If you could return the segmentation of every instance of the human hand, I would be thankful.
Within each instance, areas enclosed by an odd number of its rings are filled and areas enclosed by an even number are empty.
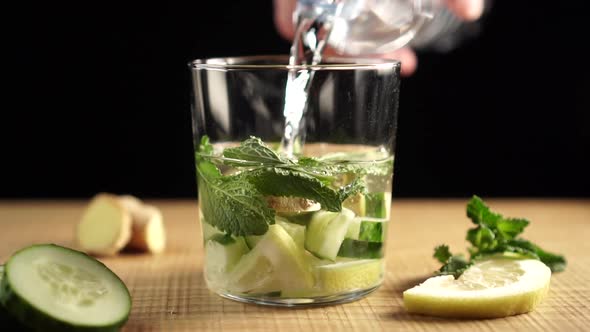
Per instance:
[[[274,4],[274,21],[280,35],[285,39],[292,40],[294,36],[295,28],[292,21],[292,16],[295,9],[297,0],[273,0]],[[443,0],[446,6],[458,17],[467,21],[473,21],[478,19],[482,14],[484,7],[484,0]],[[415,53],[410,47],[405,47],[390,53],[379,55],[379,57],[386,58],[392,58],[401,61],[402,65],[401,69],[402,75],[407,76],[411,75],[416,69],[417,65],[417,58]]]

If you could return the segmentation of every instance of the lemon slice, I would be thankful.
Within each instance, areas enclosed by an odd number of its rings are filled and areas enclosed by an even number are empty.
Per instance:
[[[451,276],[439,276],[430,278],[423,283],[404,292],[404,305],[408,312],[437,316],[467,318],[487,318],[502,317],[524,313],[531,311],[538,305],[547,294],[550,282],[551,272],[547,266],[538,260],[521,260],[506,258],[493,258],[478,262],[469,268],[456,280]]]
[[[332,264],[318,266],[316,271],[320,289],[330,294],[348,291],[358,290],[362,290],[377,286],[382,282],[384,268],[382,259],[366,259],[364,260],[359,260],[340,262]]]

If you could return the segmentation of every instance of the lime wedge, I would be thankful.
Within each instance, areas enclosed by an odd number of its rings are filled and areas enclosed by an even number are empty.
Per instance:
[[[319,288],[326,293],[334,294],[335,293],[367,289],[379,285],[383,278],[383,270],[384,272],[383,260],[379,259],[366,259],[364,260],[358,260],[342,262],[332,264],[317,266],[316,270]]]
[[[451,276],[439,276],[430,278],[423,283],[404,292],[404,304],[408,312],[437,316],[465,318],[486,318],[503,317],[532,311],[542,300],[547,294],[550,282],[551,272],[547,266],[538,260],[522,260],[506,258],[493,258],[480,261],[469,268],[456,280]]]

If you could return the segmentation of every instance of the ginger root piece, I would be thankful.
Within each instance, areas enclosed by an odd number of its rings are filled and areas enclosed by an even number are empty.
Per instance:
[[[304,198],[298,197],[272,196],[267,196],[265,198],[269,207],[273,209],[278,212],[292,212],[311,211],[315,211],[320,210],[321,206],[320,204],[312,200]]]
[[[85,211],[77,228],[76,232],[78,243],[83,250],[92,254],[109,256],[118,253],[129,242],[131,235],[131,215],[115,195],[101,193],[94,197]]]
[[[137,197],[127,195],[117,197],[119,201],[130,214],[132,219],[131,236],[126,248],[149,252],[155,254],[160,253],[164,250],[166,243],[166,238],[162,214],[159,209],[154,206],[143,204]]]

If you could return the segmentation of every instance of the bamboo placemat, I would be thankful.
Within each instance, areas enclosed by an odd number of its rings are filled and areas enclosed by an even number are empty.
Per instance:
[[[532,313],[499,319],[481,320],[454,320],[406,314],[400,293],[431,275],[438,265],[431,257],[433,246],[445,242],[455,251],[462,251],[466,246],[464,235],[470,223],[465,216],[465,200],[394,200],[387,252],[387,275],[384,284],[375,292],[362,300],[342,305],[297,309],[274,308],[240,303],[224,299],[208,291],[202,277],[202,246],[196,201],[154,201],[163,211],[167,226],[169,245],[165,253],[159,256],[128,254],[102,260],[123,279],[132,293],[133,309],[124,331],[349,331],[389,331],[393,330],[414,331],[590,331],[590,200],[488,200],[492,208],[506,215],[529,218],[532,222],[525,232],[527,238],[540,243],[549,250],[565,254],[569,262],[566,272],[553,275],[549,297]],[[4,261],[16,249],[32,243],[51,242],[73,247],[73,230],[87,201],[2,201],[0,205],[0,260]]]

